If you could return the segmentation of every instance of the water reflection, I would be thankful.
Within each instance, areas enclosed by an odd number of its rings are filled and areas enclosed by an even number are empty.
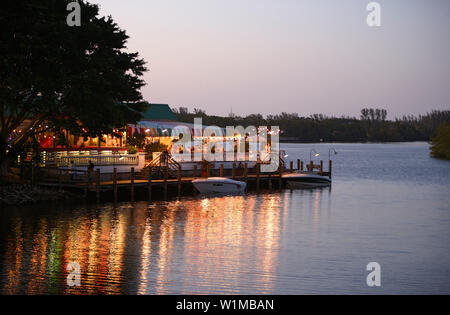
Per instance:
[[[44,273],[45,275],[46,267],[45,260],[46,262],[47,243],[47,238],[44,231],[47,231],[47,226],[46,221],[41,219],[38,224],[38,234],[43,235],[43,236],[35,240],[30,261],[30,273],[31,277],[28,288],[28,294],[43,294],[43,287],[39,284],[39,280],[41,280]]]
[[[146,274],[149,272],[151,261],[150,259],[152,251],[151,246],[152,239],[151,232],[152,229],[150,217],[146,217],[143,231],[141,241],[142,239],[142,244],[141,263],[140,261],[141,267],[139,273],[140,279],[138,289],[139,294],[146,294],[146,287],[148,284],[149,279]]]
[[[365,268],[368,262],[376,261],[384,265],[383,284],[376,293],[449,293],[450,230],[449,191],[450,164],[429,158],[428,143],[411,145],[335,145],[340,153],[332,189],[283,191],[270,194],[194,199],[148,204],[144,202],[94,207],[76,207],[66,206],[9,208],[0,210],[0,294],[39,294],[54,293],[77,294],[144,294],[183,293],[234,294],[373,293],[365,284]],[[82,274],[82,288],[71,288],[66,285],[67,265],[71,262],[79,262]],[[298,156],[303,145],[290,145],[289,156]],[[352,149],[352,154],[346,154],[345,148]],[[395,170],[384,166],[396,164]],[[309,143],[304,150],[309,155]]]
[[[22,224],[22,220],[19,218],[15,218],[14,223],[12,234],[9,238],[6,248],[6,256],[4,265],[8,267],[5,273],[8,279],[8,281],[5,286],[5,292],[9,294],[13,294],[17,293],[17,289],[19,285],[20,279],[20,270],[22,266],[22,254],[23,246],[22,229],[21,231]]]
[[[65,294],[119,294],[123,293],[154,294],[177,293],[211,293],[211,284],[215,293],[240,293],[244,287],[253,286],[259,293],[270,293],[274,283],[273,275],[277,269],[279,248],[282,231],[288,220],[288,194],[222,197],[149,204],[144,202],[134,204],[108,205],[98,208],[85,207],[74,209],[64,209],[58,208],[39,211],[32,209],[13,210],[2,218],[2,232],[0,241],[3,248],[0,252],[1,266],[1,292],[5,294],[25,293],[30,294],[60,293]],[[70,287],[65,284],[68,274],[67,265],[72,262],[79,263],[81,271],[81,287]]]

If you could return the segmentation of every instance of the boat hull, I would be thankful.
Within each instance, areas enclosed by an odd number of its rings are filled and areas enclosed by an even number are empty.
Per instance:
[[[246,182],[235,181],[230,179],[222,178],[211,178],[207,179],[197,179],[192,182],[194,186],[200,193],[205,194],[232,194],[241,193],[245,191],[246,186]]]
[[[316,174],[298,173],[288,174],[283,176],[283,179],[286,180],[288,187],[293,189],[298,188],[306,188],[325,187],[330,186],[332,182],[328,177],[322,176]]]

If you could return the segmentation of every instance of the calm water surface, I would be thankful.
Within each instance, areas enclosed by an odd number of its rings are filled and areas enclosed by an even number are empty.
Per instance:
[[[335,147],[340,154],[334,156],[334,181],[331,189],[285,191],[243,196],[187,199],[149,204],[145,202],[83,206],[57,205],[0,209],[0,290],[1,294],[78,294],[288,294],[319,293],[450,293],[450,162],[429,158],[427,143],[406,144],[319,144],[311,145],[283,144],[290,158],[308,160],[311,148],[315,148],[324,160],[328,161],[328,148]],[[366,284],[366,265],[373,260],[381,265],[382,287],[369,289]],[[83,285],[77,289],[66,286],[67,265],[70,261],[80,263]]]

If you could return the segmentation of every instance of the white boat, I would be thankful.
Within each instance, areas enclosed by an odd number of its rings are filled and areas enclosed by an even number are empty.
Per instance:
[[[282,178],[287,181],[288,187],[293,188],[304,188],[323,187],[330,186],[332,182],[330,178],[326,176],[322,176],[318,174],[314,173],[293,173],[287,174],[282,175]]]
[[[196,179],[192,181],[194,186],[199,192],[204,194],[213,193],[226,194],[241,193],[245,191],[246,186],[246,182],[236,181],[231,179],[220,177],[213,177],[209,178]]]

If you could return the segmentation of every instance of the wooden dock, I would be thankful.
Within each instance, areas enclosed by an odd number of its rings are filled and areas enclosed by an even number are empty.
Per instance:
[[[57,168],[44,168],[40,170],[40,180],[39,185],[61,189],[70,189],[83,192],[84,198],[89,198],[94,194],[98,203],[102,198],[102,194],[107,193],[116,201],[126,195],[131,201],[135,200],[136,191],[141,195],[146,192],[147,200],[160,199],[166,200],[169,194],[179,197],[187,192],[196,194],[192,181],[199,178],[205,178],[218,176],[246,182],[248,189],[252,189],[258,192],[262,189],[267,190],[282,189],[285,185],[282,175],[297,172],[306,172],[331,177],[332,164],[330,160],[328,171],[324,172],[323,161],[316,165],[312,161],[307,164],[297,159],[297,164],[294,168],[294,162],[290,161],[289,168],[282,164],[276,172],[268,173],[260,173],[261,164],[257,163],[254,168],[248,168],[246,162],[243,168],[237,168],[235,162],[230,172],[225,172],[222,164],[213,175],[207,164],[200,168],[200,173],[195,166],[191,176],[182,176],[181,166],[177,166],[177,172],[169,173],[170,165],[161,166],[157,173],[160,175],[154,179],[155,172],[153,170],[136,173],[132,167],[130,173],[118,175],[115,168],[113,174],[101,174],[99,169],[92,172]],[[111,178],[106,179],[101,176],[106,175]],[[159,198],[154,198],[156,193]],[[306,170],[303,165],[307,165]],[[146,178],[142,178],[144,173]]]

